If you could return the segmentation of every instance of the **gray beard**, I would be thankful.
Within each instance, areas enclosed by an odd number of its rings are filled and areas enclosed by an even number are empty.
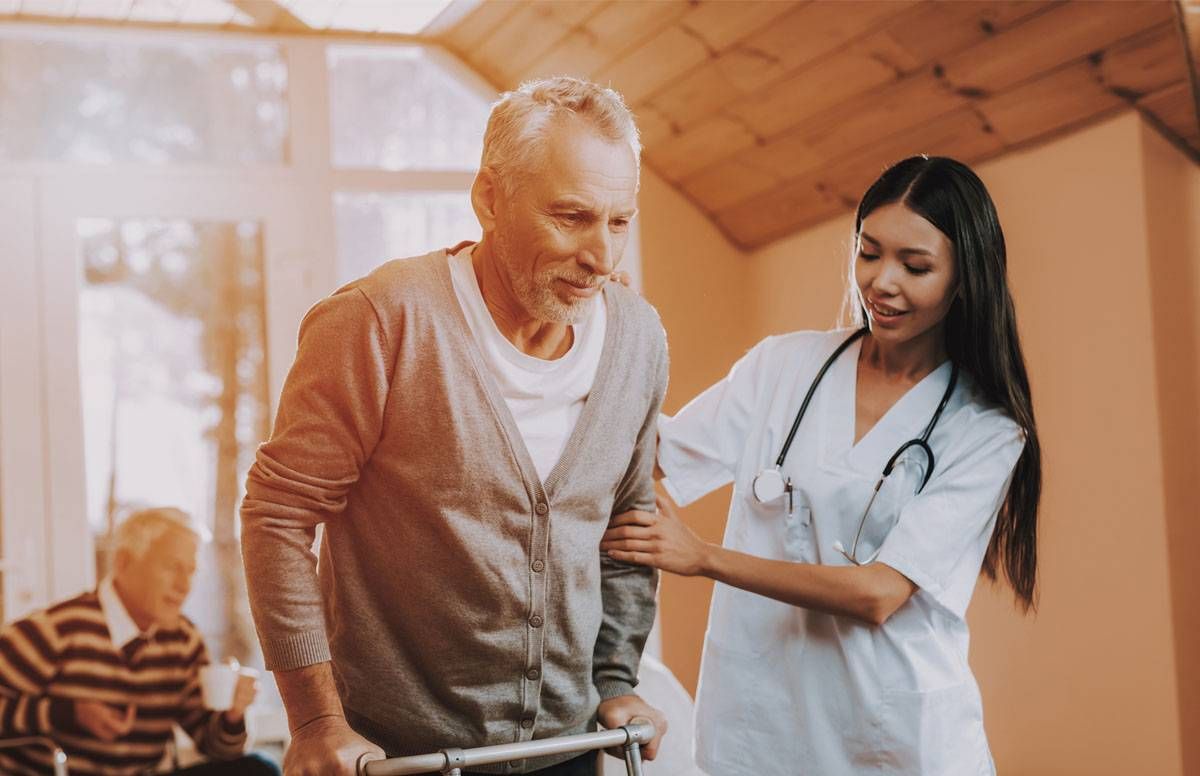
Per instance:
[[[573,303],[563,302],[555,292],[552,284],[559,277],[551,271],[545,271],[532,276],[516,267],[507,241],[498,233],[495,250],[500,264],[504,269],[517,300],[531,316],[538,320],[570,325],[580,324],[589,318],[594,308],[592,298]]]

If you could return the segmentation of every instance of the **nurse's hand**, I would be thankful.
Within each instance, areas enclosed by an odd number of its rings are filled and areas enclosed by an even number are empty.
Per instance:
[[[598,720],[605,729],[612,730],[641,719],[648,720],[654,724],[657,733],[652,740],[641,747],[641,754],[645,760],[654,760],[663,736],[666,732],[668,724],[665,715],[635,694],[614,697],[600,702],[597,711]],[[619,748],[606,750],[609,754],[620,759],[624,758],[623,751]]]
[[[659,494],[656,499],[657,513],[634,510],[620,514],[611,520],[599,547],[615,560],[642,565],[648,565],[673,573],[686,576],[702,575],[707,567],[712,545],[705,542],[683,523],[669,499]]]

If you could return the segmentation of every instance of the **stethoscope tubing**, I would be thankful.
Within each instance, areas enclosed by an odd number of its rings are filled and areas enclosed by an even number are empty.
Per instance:
[[[797,414],[775,463],[775,468],[780,469],[784,462],[800,426],[802,420],[817,388],[828,370],[841,354],[853,343],[870,331],[866,326],[856,331],[840,345],[827,359],[815,377],[808,390]]]
[[[957,363],[952,363],[951,378],[931,419],[924,429],[920,438],[912,439],[900,446],[889,459],[875,487],[876,492],[891,473],[903,453],[913,446],[919,446],[926,455],[929,464],[925,471],[921,485],[916,492],[921,493],[932,476],[936,464],[932,449],[928,442],[956,387],[959,372]],[[826,360],[812,382],[798,411],[773,468],[776,473],[780,471],[816,390],[830,367],[847,348],[870,330],[866,326],[852,333]],[[763,470],[756,478],[761,477],[767,470]]]

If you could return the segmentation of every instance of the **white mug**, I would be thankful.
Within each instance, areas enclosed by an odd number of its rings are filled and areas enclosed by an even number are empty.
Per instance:
[[[235,661],[205,665],[200,669],[199,676],[204,706],[214,710],[224,710],[232,707],[235,690],[240,677],[256,678],[259,671],[250,667],[242,667]]]

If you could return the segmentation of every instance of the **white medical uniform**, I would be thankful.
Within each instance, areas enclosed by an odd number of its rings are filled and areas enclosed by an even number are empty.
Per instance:
[[[983,727],[981,697],[968,664],[968,632],[965,613],[1024,438],[1019,426],[1000,410],[983,404],[969,376],[963,374],[929,441],[937,461],[933,477],[920,495],[914,495],[924,462],[919,452],[883,488],[872,509],[857,557],[882,549],[878,558],[920,588],[885,624],[878,626],[785,604],[721,584],[715,585],[697,698],[696,725],[697,763],[709,773],[730,776],[893,774],[964,776],[995,773]],[[890,456],[905,442],[922,434],[948,385],[952,366],[943,364],[905,394],[858,444],[854,444],[857,365],[862,340],[851,345],[827,371],[801,424],[782,471],[796,486],[794,509],[789,516],[786,497],[760,505],[750,491],[755,474],[774,463],[805,394],[821,365],[851,331],[793,333],[764,340],[739,361],[727,376],[659,426],[659,460],[668,492],[682,506],[731,481],[734,485],[724,546],[765,558],[829,565],[850,563],[832,546],[839,539],[849,550],[871,490]]]

